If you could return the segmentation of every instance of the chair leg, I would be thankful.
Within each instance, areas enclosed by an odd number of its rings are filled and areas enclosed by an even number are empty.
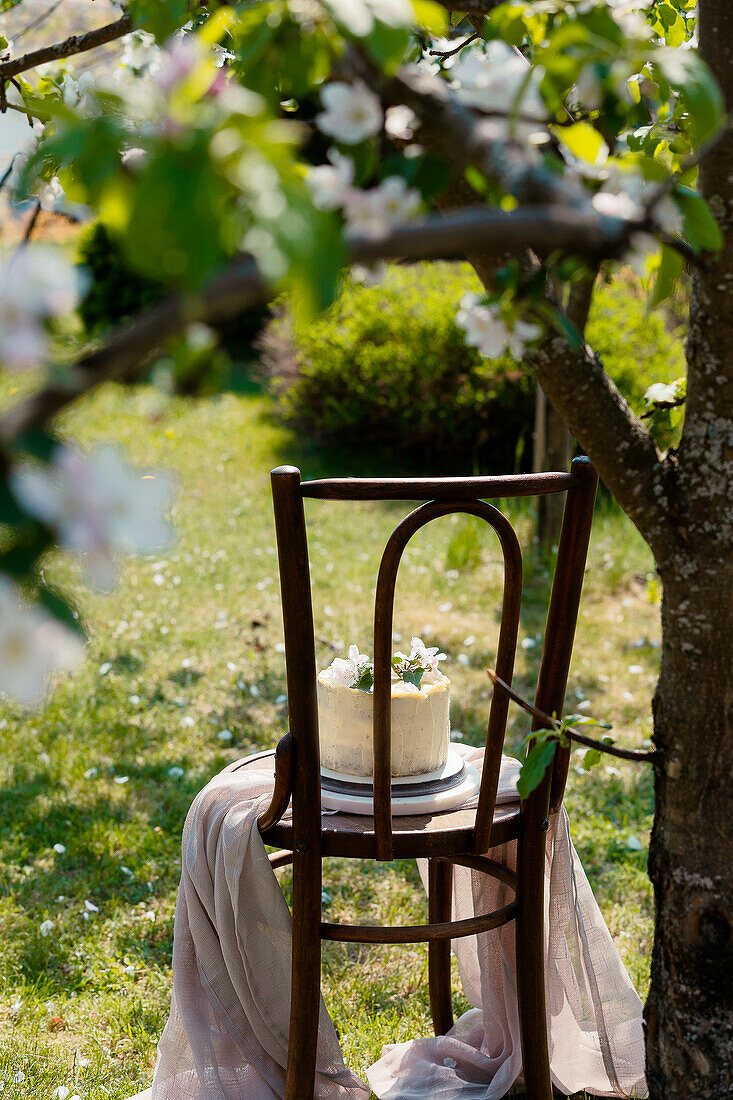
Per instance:
[[[527,828],[519,842],[517,878],[516,960],[519,1019],[526,1100],[552,1100],[553,1092],[551,1084],[548,1049],[545,992],[544,929],[544,832]]]
[[[453,1025],[451,989],[451,947],[450,940],[428,942],[429,994],[435,1034],[439,1035],[447,1033]],[[445,861],[430,858],[429,863],[428,882],[429,919],[431,923],[448,922],[451,918],[452,884],[452,865]]]
[[[285,1100],[312,1100],[314,1095],[320,1000],[321,960],[321,942],[320,937],[322,872],[320,851],[300,853],[295,851],[293,861],[293,892],[292,985]]]

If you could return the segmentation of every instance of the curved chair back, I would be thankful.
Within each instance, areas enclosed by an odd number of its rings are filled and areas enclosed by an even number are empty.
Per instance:
[[[296,851],[320,846],[320,759],[316,683],[315,642],[307,542],[303,500],[309,498],[338,501],[373,500],[425,501],[398,525],[385,546],[377,580],[374,621],[374,699],[373,744],[374,827],[377,859],[392,859],[391,774],[391,652],[395,584],[402,555],[411,537],[431,520],[453,513],[468,513],[484,520],[497,534],[504,559],[504,587],[496,666],[499,677],[510,685],[514,666],[522,588],[522,557],[517,537],[507,518],[484,498],[531,496],[562,492],[567,494],[535,700],[536,707],[548,713],[560,713],[564,700],[598,477],[587,458],[575,459],[570,472],[518,475],[508,477],[331,479],[303,482],[296,467],[283,466],[271,471],[280,571],[291,736],[294,746],[293,828]],[[491,700],[483,768],[472,848],[476,852],[487,851],[493,819],[509,701],[505,693],[495,689]],[[558,750],[551,774],[533,796],[537,818],[561,803],[569,760],[569,750]]]

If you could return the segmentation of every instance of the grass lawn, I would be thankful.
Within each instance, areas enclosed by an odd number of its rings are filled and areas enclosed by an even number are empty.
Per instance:
[[[0,807],[0,1089],[4,1100],[43,1100],[65,1083],[84,1100],[118,1100],[148,1085],[169,1001],[173,918],[180,867],[179,838],[186,810],[196,792],[228,761],[276,743],[287,723],[277,572],[268,472],[278,462],[296,462],[308,476],[326,473],[322,459],[270,419],[269,399],[253,394],[198,400],[170,399],[148,388],[128,392],[108,386],[63,424],[86,445],[117,439],[135,464],[174,471],[176,543],[161,557],[128,561],[112,594],[90,593],[70,559],[51,559],[47,572],[80,598],[90,636],[87,665],[59,684],[43,713],[1,712]],[[581,707],[612,723],[619,743],[637,745],[650,734],[650,700],[658,664],[658,608],[651,559],[636,531],[605,502],[599,503],[568,695],[569,709]],[[494,655],[501,569],[498,548],[473,519],[452,517],[419,532],[408,551],[398,587],[395,627],[407,644],[415,632],[449,653],[454,702],[452,722],[468,743],[479,743],[487,712],[488,684],[484,670]],[[653,797],[649,769],[610,760],[588,775],[571,770],[567,800],[575,841],[617,946],[642,996],[646,993],[652,925],[650,887],[644,871]],[[425,948],[364,946],[324,944],[324,991],[349,1063],[358,1073],[377,1057],[383,1044],[430,1032]],[[372,590],[382,545],[405,506],[309,503],[320,666],[353,641],[369,647]],[[331,860],[326,869],[328,918],[411,922],[425,919],[427,906],[414,867]],[[528,692],[536,674],[549,569],[543,562],[530,567],[524,600],[517,684]],[[525,732],[523,716],[514,708],[508,746],[516,746]],[[516,514],[526,536],[531,520],[526,509]],[[54,926],[46,937],[38,929],[49,918]],[[467,1006],[456,991],[456,1012]]]

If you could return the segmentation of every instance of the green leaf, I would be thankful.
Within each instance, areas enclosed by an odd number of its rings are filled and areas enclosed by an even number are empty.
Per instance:
[[[579,121],[570,126],[558,128],[557,135],[561,141],[573,155],[589,164],[604,163],[608,155],[608,146],[596,129],[589,122]]]
[[[413,684],[416,688],[420,689],[421,681],[425,671],[423,668],[419,667],[414,669],[408,669],[404,670],[400,673],[402,680],[406,683]]]
[[[678,252],[666,245],[662,245],[661,258],[654,285],[648,303],[648,309],[652,310],[665,301],[672,295],[683,272],[684,262]]]
[[[69,600],[57,590],[46,584],[40,584],[35,592],[39,603],[57,620],[86,640],[86,634],[78,613]]]
[[[143,29],[154,35],[158,43],[163,43],[186,22],[190,11],[190,6],[188,0],[128,0],[127,10],[131,17],[135,27]]]
[[[447,34],[448,26],[448,11],[441,5],[431,0],[413,0],[416,22],[434,36],[439,37]]]
[[[683,219],[683,233],[688,242],[697,250],[703,249],[714,251],[721,249],[723,245],[723,238],[720,228],[715,220],[705,199],[698,193],[686,187],[678,187],[674,197],[682,213]]]
[[[374,682],[373,669],[371,665],[367,664],[362,668],[359,678],[354,686],[358,690],[368,692],[372,689]]]
[[[556,745],[555,738],[536,743],[532,748],[522,765],[517,786],[517,790],[521,799],[526,799],[532,791],[540,785],[544,778],[547,769],[553,761]]]
[[[693,50],[665,49],[656,52],[656,63],[667,82],[680,95],[687,125],[693,143],[698,144],[711,135],[722,123],[724,111],[722,95],[713,75],[703,61]]]

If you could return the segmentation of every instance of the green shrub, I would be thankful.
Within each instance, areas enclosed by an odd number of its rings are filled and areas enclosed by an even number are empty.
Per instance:
[[[530,461],[534,384],[522,367],[508,356],[488,361],[466,345],[454,319],[462,293],[481,289],[469,265],[437,263],[410,267],[391,267],[382,285],[369,287],[346,283],[335,305],[321,317],[304,325],[282,315],[273,325],[267,341],[268,366],[279,388],[283,415],[302,430],[325,442],[357,449],[379,450],[387,457],[428,470],[494,471],[528,467]],[[632,281],[599,287],[588,329],[588,339],[631,404],[641,411],[644,392],[653,381],[669,381],[684,372],[681,340],[666,328],[662,314],[646,316],[644,294]]]
[[[80,305],[80,316],[87,331],[91,334],[102,332],[134,314],[160,297],[164,291],[161,285],[131,270],[120,250],[101,223],[94,223],[82,236],[79,248],[79,262],[86,268],[89,278],[88,290]]]
[[[492,362],[466,346],[453,318],[461,295],[475,284],[464,266],[437,264],[408,269],[394,266],[378,288],[346,284],[336,304],[326,314],[306,325],[297,325],[288,341],[287,319],[279,320],[269,342],[271,366],[279,376],[288,375],[281,402],[286,417],[326,442],[376,449],[426,469],[514,469],[528,440],[532,419],[532,384],[524,372],[507,357]]]

